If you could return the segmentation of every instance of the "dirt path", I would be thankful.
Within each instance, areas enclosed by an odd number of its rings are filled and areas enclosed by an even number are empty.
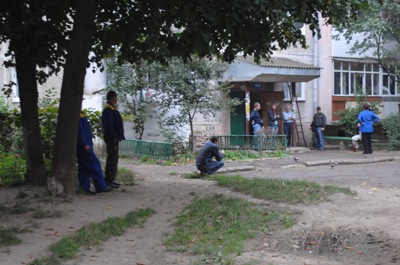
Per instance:
[[[302,211],[297,224],[293,228],[252,240],[245,252],[240,256],[236,257],[235,264],[325,264],[329,265],[344,264],[390,264],[399,262],[400,250],[396,243],[400,239],[399,212],[400,182],[397,178],[400,168],[396,162],[373,165],[338,167],[335,171],[320,167],[308,168],[266,168],[241,174],[246,176],[304,178],[321,182],[349,186],[357,191],[358,197],[338,196],[329,202],[310,206],[288,206],[289,209]],[[32,198],[32,206],[39,205],[43,209],[61,209],[65,213],[61,218],[43,219],[30,219],[31,212],[20,216],[0,217],[1,226],[19,225],[23,227],[31,226],[27,219],[35,221],[40,226],[29,233],[21,234],[23,244],[7,248],[0,248],[0,264],[9,265],[26,264],[34,258],[45,254],[47,246],[56,241],[62,236],[74,232],[85,223],[101,221],[111,216],[121,216],[129,211],[141,208],[153,208],[156,212],[146,222],[143,227],[137,227],[129,230],[122,236],[108,240],[99,249],[95,248],[84,251],[84,255],[65,264],[116,264],[144,265],[181,264],[191,264],[196,258],[180,253],[167,252],[162,243],[164,233],[172,232],[174,219],[191,200],[193,196],[219,193],[250,198],[217,186],[212,182],[200,180],[187,180],[176,175],[170,175],[171,172],[180,172],[180,168],[152,165],[135,165],[131,167],[138,176],[137,186],[125,186],[123,190],[94,196],[76,196],[72,202],[62,202],[61,198],[47,203]],[[15,197],[19,189],[0,189],[0,198],[3,202]],[[32,196],[43,197],[45,191],[36,189],[26,191]],[[335,249],[331,238],[336,238],[339,242]],[[303,247],[305,243],[312,243],[307,250]]]

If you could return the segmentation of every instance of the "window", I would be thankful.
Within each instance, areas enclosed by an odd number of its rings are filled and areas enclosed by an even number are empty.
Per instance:
[[[305,100],[304,94],[305,96],[305,83],[301,82],[298,83],[294,83],[295,85],[295,89],[297,100]],[[282,83],[284,95],[284,100],[286,101],[290,101],[292,96],[292,91],[290,85],[287,83]]]
[[[340,95],[351,96],[357,94],[365,94],[369,96],[394,95],[398,94],[396,80],[384,73],[377,63],[352,62],[338,61],[334,61],[334,81],[333,90],[334,95]]]
[[[12,102],[20,102],[19,94],[19,90],[17,76],[16,70],[15,68],[11,68],[11,82],[13,83],[12,88]]]

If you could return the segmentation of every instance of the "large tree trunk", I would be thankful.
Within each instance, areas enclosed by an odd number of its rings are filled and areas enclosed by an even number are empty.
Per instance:
[[[23,127],[24,149],[27,169],[26,176],[26,180],[29,184],[38,185],[46,185],[46,170],[44,161],[40,130],[38,112],[38,96],[36,74],[36,64],[34,60],[25,57],[23,51],[16,51],[15,54],[16,66],[20,100],[22,127]]]
[[[95,0],[80,0],[78,2],[71,38],[65,65],[61,93],[60,106],[59,110],[53,159],[51,177],[56,177],[62,184],[67,195],[73,194],[75,190],[75,181],[76,151],[79,115],[82,101],[84,80],[88,63],[88,57],[92,42],[91,41],[95,26],[95,17],[97,5]]]

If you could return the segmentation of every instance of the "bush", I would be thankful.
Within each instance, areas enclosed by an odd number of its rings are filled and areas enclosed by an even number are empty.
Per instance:
[[[344,130],[346,136],[352,136],[357,133],[357,127],[358,117],[359,113],[363,110],[363,105],[366,101],[366,96],[364,95],[359,95],[357,96],[356,97],[356,106],[351,108],[344,109],[334,113],[335,114],[339,116],[340,120],[338,122],[339,127]],[[378,107],[380,106],[377,102],[367,102],[370,106],[370,110],[372,110],[377,116],[380,112]]]
[[[18,155],[4,153],[0,153],[0,182],[5,185],[15,185],[24,182],[25,178],[26,167],[24,159]]]
[[[400,116],[399,114],[395,114],[388,117],[382,122],[382,126],[385,133],[388,139],[389,144],[388,146],[389,150],[400,150]]]

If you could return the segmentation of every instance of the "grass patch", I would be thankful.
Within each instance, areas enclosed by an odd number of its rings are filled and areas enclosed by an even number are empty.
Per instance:
[[[257,159],[268,158],[283,158],[287,157],[287,153],[283,151],[277,150],[279,151],[263,152],[251,151],[237,150],[233,151],[229,150],[225,150],[224,160],[239,161],[245,161]]]
[[[36,219],[51,218],[55,218],[60,217],[62,216],[62,212],[57,210],[52,211],[46,210],[38,209],[33,212],[32,217]]]
[[[175,233],[164,237],[164,243],[169,250],[184,252],[189,252],[196,255],[201,254],[207,256],[207,260],[220,261],[224,260],[224,264],[229,264],[229,255],[234,254],[238,255],[243,251],[245,240],[253,238],[261,232],[273,230],[279,227],[284,228],[290,227],[294,221],[289,215],[277,210],[272,210],[239,198],[227,197],[220,195],[216,195],[196,200],[184,210],[183,214],[178,217]]]
[[[311,204],[311,203],[327,201],[332,194],[339,193],[343,193],[347,195],[356,195],[356,193],[349,188],[340,187],[331,185],[321,185],[315,182],[300,180],[270,179],[248,178],[244,178],[238,175],[232,176],[216,175],[212,175],[207,178],[217,181],[219,185],[232,188],[236,191],[247,194],[257,198],[275,201],[278,202]]]
[[[29,202],[26,200],[20,200],[12,204],[8,204],[0,203],[0,213],[3,214],[8,214],[17,215],[22,214],[28,212],[32,210],[32,208],[28,207]]]
[[[100,245],[103,242],[114,236],[122,235],[128,228],[134,225],[141,224],[144,222],[144,218],[150,216],[154,211],[151,209],[142,209],[137,211],[132,211],[121,217],[117,217],[109,218],[101,222],[89,224],[81,228],[72,235],[64,237],[57,242],[51,245],[49,249],[51,253],[49,256],[38,258],[31,262],[30,265],[58,265],[67,260],[77,257],[81,248],[87,248]]]
[[[124,167],[118,169],[118,181],[124,184],[125,185],[134,185],[135,183],[135,177],[134,173],[130,170]]]
[[[16,196],[15,198],[17,199],[21,199],[28,198],[29,196],[29,194],[27,192],[23,191],[19,191]]]
[[[16,245],[22,242],[20,238],[18,238],[17,234],[22,232],[24,232],[19,229],[14,227],[10,228],[0,228],[0,247],[5,247],[13,245]]]

